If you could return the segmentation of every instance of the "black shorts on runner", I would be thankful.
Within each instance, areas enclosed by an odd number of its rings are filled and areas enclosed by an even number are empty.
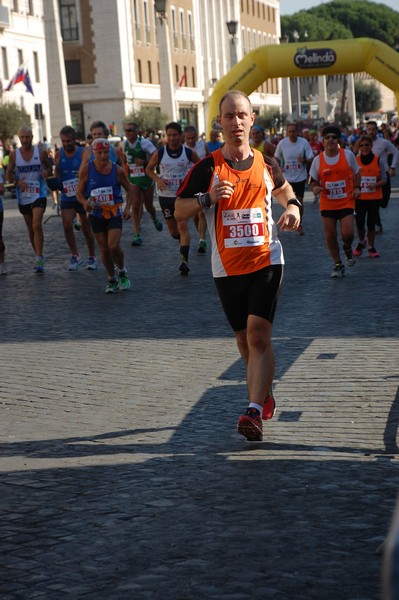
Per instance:
[[[61,200],[61,210],[71,210],[71,209],[75,210],[77,214],[83,215],[86,212],[83,206],[79,201],[75,200]]]
[[[27,215],[32,213],[32,209],[37,208],[42,208],[46,209],[47,203],[47,198],[38,198],[33,202],[29,204],[18,204],[18,208],[20,213],[23,215]]]
[[[247,328],[247,320],[249,315],[254,315],[265,319],[271,323],[273,322],[277,301],[283,278],[283,273],[284,269],[283,265],[272,265],[248,274],[214,278],[215,283],[224,312],[233,331],[237,332]]]
[[[375,231],[375,227],[378,222],[379,212],[381,201],[379,200],[356,200],[355,211],[355,218],[358,229],[363,230],[365,227],[366,219],[367,217],[367,230],[371,232]]]
[[[304,198],[305,190],[306,180],[302,180],[304,181],[296,182],[289,182],[295,194],[295,197],[299,198],[302,200]]]
[[[336,220],[340,220],[345,217],[354,214],[354,209],[348,208],[343,208],[345,209],[331,210],[324,210],[320,211],[320,216],[328,218],[332,218]]]
[[[89,215],[89,219],[92,230],[94,234],[99,233],[105,233],[112,229],[122,229],[122,216],[112,217],[108,219],[101,217],[96,217],[92,215]]]
[[[165,197],[159,196],[159,204],[163,214],[165,220],[172,219],[174,218],[175,206],[176,197]]]

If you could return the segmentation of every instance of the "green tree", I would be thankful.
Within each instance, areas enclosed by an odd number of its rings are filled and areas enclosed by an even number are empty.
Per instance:
[[[292,15],[280,17],[283,37],[292,33],[295,29],[300,35],[302,41],[306,30],[309,41],[336,39],[346,39],[354,37],[367,37],[377,39],[394,48],[399,46],[399,12],[379,3],[365,0],[334,0],[305,11],[300,11]]]
[[[283,126],[287,118],[286,114],[281,112],[279,108],[269,108],[264,112],[256,117],[255,124],[261,126],[265,129],[269,129],[273,133],[283,130]]]
[[[19,108],[17,104],[13,103],[8,103],[0,102],[0,139],[4,148],[8,146],[9,142],[17,133],[21,126],[26,125],[31,126],[30,115],[23,109]]]
[[[374,82],[366,83],[359,81],[355,81],[355,96],[356,106],[359,113],[370,112],[375,112],[381,108],[382,100],[380,90]]]
[[[168,116],[157,107],[149,106],[143,106],[137,111],[133,111],[126,116],[123,122],[124,127],[127,122],[131,121],[137,124],[143,132],[154,130],[154,131],[163,130],[168,121]]]

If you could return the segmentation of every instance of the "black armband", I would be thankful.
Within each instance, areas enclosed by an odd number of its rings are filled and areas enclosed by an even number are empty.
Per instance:
[[[211,200],[210,196],[208,192],[204,193],[199,193],[194,195],[197,200],[198,205],[202,208],[210,208],[211,206]]]
[[[300,210],[302,208],[302,204],[301,203],[297,198],[292,198],[294,199],[290,199],[287,203],[287,209],[289,205],[293,205],[297,206]]]

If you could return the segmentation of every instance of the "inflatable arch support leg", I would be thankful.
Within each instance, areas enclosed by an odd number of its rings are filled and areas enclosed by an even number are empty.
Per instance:
[[[215,86],[209,101],[208,124],[208,136],[219,111],[219,103],[224,93],[232,89],[237,89],[249,95],[261,85],[267,78],[317,76],[321,75],[354,73],[364,71],[394,91],[398,108],[399,106],[399,54],[387,45],[377,40],[369,38],[355,38],[355,39],[309,42],[302,46],[296,43],[263,46],[252,51],[248,54],[227,73]]]

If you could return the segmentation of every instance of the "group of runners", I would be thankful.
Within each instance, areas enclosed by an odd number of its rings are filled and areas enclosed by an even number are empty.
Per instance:
[[[242,92],[233,90],[225,94],[220,101],[218,121],[223,137],[213,131],[212,149],[199,140],[195,128],[188,127],[184,133],[179,123],[166,124],[166,143],[158,148],[141,136],[136,123],[126,123],[124,140],[116,150],[110,143],[105,123],[97,121],[91,125],[92,145],[83,149],[77,145],[75,131],[68,125],[59,132],[62,146],[56,154],[54,175],[47,156],[32,143],[32,131],[26,126],[18,131],[21,147],[11,153],[6,175],[7,181],[16,183],[19,210],[23,214],[35,254],[34,271],[44,272],[42,217],[46,206],[47,186],[61,192],[61,211],[66,241],[71,251],[70,270],[77,270],[84,263],[76,244],[73,222],[78,214],[88,251],[87,269],[95,269],[97,265],[94,248],[94,238],[100,248],[102,261],[108,276],[106,293],[129,289],[130,283],[120,242],[123,222],[133,216],[133,246],[143,243],[140,229],[143,207],[148,211],[156,230],[162,230],[162,223],[157,217],[153,202],[154,182],[157,186],[159,202],[169,234],[179,242],[179,273],[185,277],[189,272],[190,235],[188,221],[194,219],[199,234],[198,253],[206,252],[205,232],[207,227],[212,245],[212,272],[223,309],[236,337],[237,346],[246,365],[249,406],[238,421],[237,430],[250,441],[262,440],[263,421],[272,418],[276,407],[272,389],[274,358],[271,340],[273,319],[284,270],[284,256],[277,229],[303,232],[303,197],[307,181],[319,203],[327,246],[334,263],[331,277],[343,277],[345,270],[338,243],[338,224],[347,265],[351,266],[367,246],[370,257],[379,257],[374,245],[375,228],[387,178],[393,175],[399,156],[395,146],[391,167],[383,162],[386,146],[373,136],[374,123],[369,123],[367,134],[359,137],[359,156],[340,146],[341,130],[335,125],[327,125],[323,131],[323,151],[316,155],[309,142],[300,136],[296,123],[287,127],[287,137],[281,140],[274,152],[257,127],[249,98]],[[272,215],[272,195],[284,209],[276,224]],[[359,240],[353,252],[355,209]]]

